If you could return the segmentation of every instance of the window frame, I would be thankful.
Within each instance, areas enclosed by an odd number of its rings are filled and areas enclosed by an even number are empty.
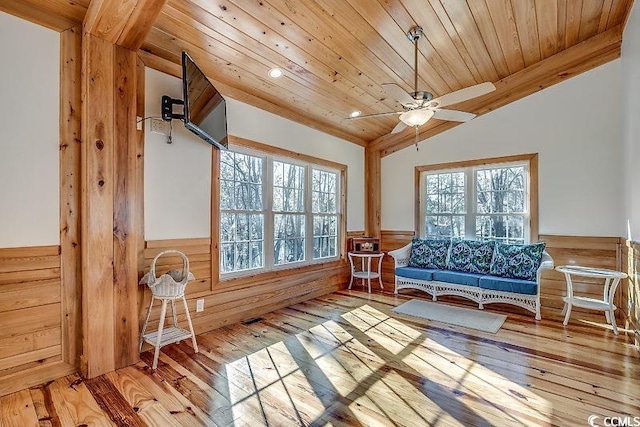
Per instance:
[[[218,270],[218,280],[222,281],[283,270],[297,269],[314,265],[341,261],[344,257],[346,246],[346,182],[347,166],[342,164],[302,154],[238,137],[230,137],[229,150],[238,153],[259,157],[263,158],[263,210],[253,212],[264,214],[264,250],[263,254],[264,262],[264,267],[227,272],[221,272],[219,257],[212,265]],[[274,240],[274,215],[282,213],[273,211],[273,161],[286,163],[305,167],[305,183],[304,190],[305,210],[299,214],[305,216],[305,260],[275,265]],[[337,178],[336,205],[337,211],[337,237],[336,256],[313,259],[313,222],[314,214],[312,208],[312,173],[313,169],[335,173]],[[219,247],[221,234],[220,223],[222,209],[220,205],[221,190],[220,185],[220,171],[218,166],[215,195],[217,203],[212,204],[212,235],[212,243]]]
[[[426,212],[426,201],[424,196],[426,192],[424,174],[435,173],[465,172],[465,239],[472,235],[476,238],[476,219],[478,215],[476,198],[477,194],[475,173],[479,170],[512,166],[524,165],[527,176],[526,186],[528,197],[526,201],[528,212],[529,224],[523,231],[525,243],[537,242],[539,237],[538,220],[538,153],[472,160],[419,166],[415,167],[415,206],[414,227],[416,236],[424,237],[425,233],[423,225]],[[473,178],[471,183],[467,182],[469,177]]]

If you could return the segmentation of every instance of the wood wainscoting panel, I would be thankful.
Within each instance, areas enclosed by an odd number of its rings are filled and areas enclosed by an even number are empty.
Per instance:
[[[625,317],[625,327],[633,331],[635,343],[636,347],[640,350],[640,243],[638,242],[627,240],[623,247],[622,266],[622,270],[628,274],[628,278],[621,287],[621,302],[619,306]]]
[[[48,246],[9,248],[0,248],[0,396],[24,388],[42,381],[54,379],[73,371],[72,367],[63,362],[62,313],[62,292],[60,270],[60,245]]]
[[[189,284],[186,290],[187,301],[195,330],[199,334],[228,324],[253,318],[288,305],[314,298],[346,287],[349,279],[348,262],[341,260],[295,268],[267,272],[217,281],[218,270],[212,271],[211,256],[211,243],[209,238],[197,238],[154,241],[146,241],[144,272],[147,272],[154,257],[163,250],[176,249],[186,254],[189,259],[191,272],[195,275],[196,281]],[[173,268],[182,269],[182,262],[180,257],[161,257],[157,265],[157,274],[161,274]],[[144,289],[144,299],[140,307],[140,321],[144,319],[151,295],[149,289]],[[160,305],[155,305],[149,325],[150,330],[157,329]],[[199,297],[205,300],[205,311],[196,314],[196,301]],[[185,320],[183,308],[177,305],[178,321],[182,324]],[[361,234],[364,232],[349,232],[348,236]],[[212,286],[212,273],[216,276]]]

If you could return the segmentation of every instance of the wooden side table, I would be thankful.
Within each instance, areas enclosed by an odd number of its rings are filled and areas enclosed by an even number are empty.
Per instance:
[[[376,253],[348,252],[348,254],[351,270],[351,278],[348,289],[351,289],[355,277],[362,279],[362,283],[364,287],[364,280],[366,279],[368,283],[368,292],[371,293],[371,279],[378,279],[381,289],[384,289],[381,278],[381,268],[382,260],[384,256],[384,252]],[[377,271],[372,271],[372,259],[378,258],[378,264]],[[358,271],[354,262],[354,258],[361,258],[360,268]]]
[[[595,310],[599,310],[604,311],[607,323],[611,324],[615,335],[618,335],[618,331],[614,313],[617,307],[613,304],[613,299],[620,280],[626,278],[628,274],[621,272],[607,269],[586,267],[573,265],[556,266],[556,270],[564,274],[567,286],[567,294],[563,299],[565,304],[562,312],[565,316],[563,323],[566,327],[570,318],[572,306]],[[586,297],[575,296],[573,291],[572,276],[581,277],[598,278],[604,280],[603,299],[598,299]]]

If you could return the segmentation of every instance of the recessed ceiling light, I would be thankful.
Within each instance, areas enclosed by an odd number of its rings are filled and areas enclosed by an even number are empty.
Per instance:
[[[356,110],[352,112],[351,111],[350,116],[352,118],[359,117],[361,115],[361,111],[357,110]]]
[[[278,68],[271,68],[268,73],[269,77],[274,78],[278,78],[282,77],[284,73],[282,69]]]

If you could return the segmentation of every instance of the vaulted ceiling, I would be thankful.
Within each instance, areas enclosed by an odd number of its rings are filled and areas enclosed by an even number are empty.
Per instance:
[[[346,119],[353,109],[368,114],[397,110],[400,106],[382,90],[381,83],[396,83],[408,90],[413,87],[413,45],[406,36],[408,29],[421,25],[425,33],[419,44],[419,88],[437,96],[486,81],[494,82],[498,88],[496,92],[454,107],[476,113],[484,113],[554,83],[619,56],[622,28],[634,0],[193,0],[168,0],[143,42],[141,54],[147,65],[175,73],[184,49],[222,91],[230,96],[362,145],[372,142],[387,153],[406,145],[411,138],[410,131],[391,137],[387,135],[397,122],[397,116],[355,120]],[[0,0],[0,9],[59,30],[80,24],[84,19],[90,0]],[[421,132],[425,136],[450,128],[455,123],[432,120]],[[267,73],[273,66],[285,70],[283,78],[271,79]]]

